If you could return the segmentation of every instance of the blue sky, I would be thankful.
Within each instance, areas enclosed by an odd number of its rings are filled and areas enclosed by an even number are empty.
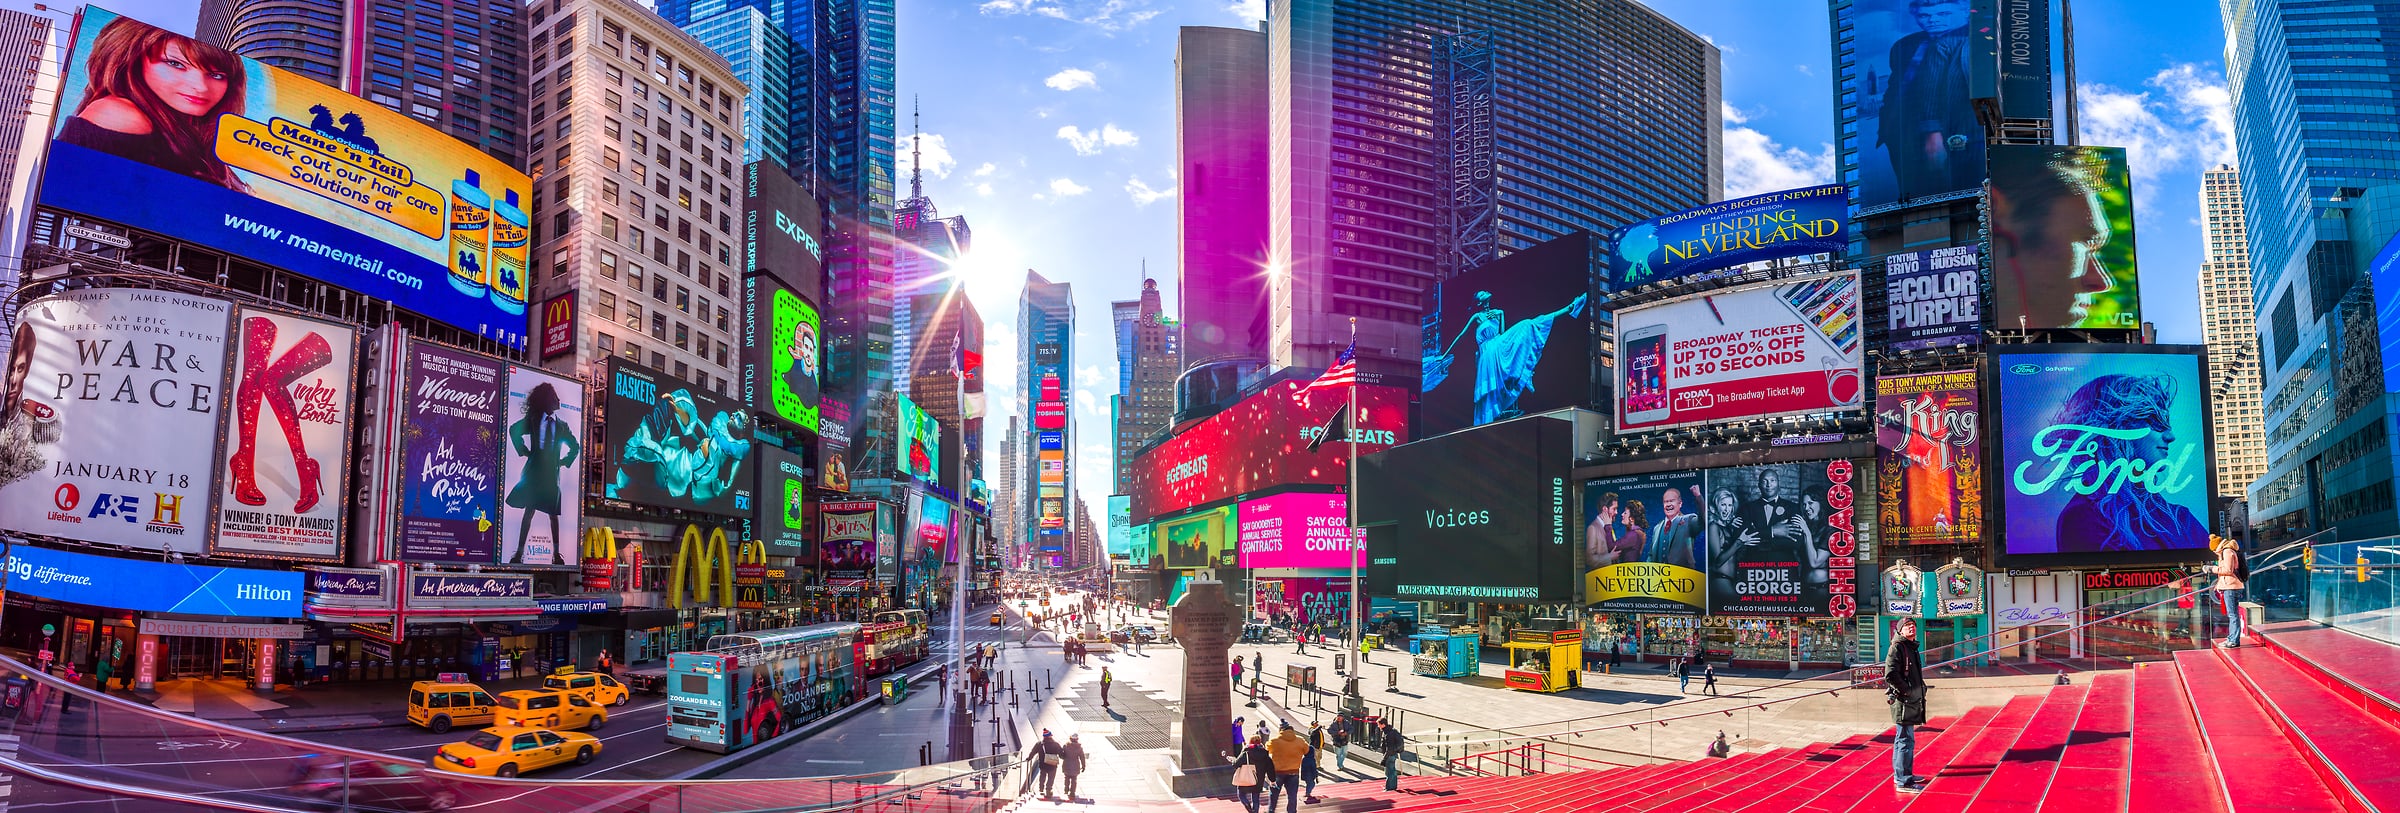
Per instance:
[[[926,189],[946,215],[966,215],[975,233],[976,254],[961,266],[972,298],[991,325],[989,395],[1000,422],[1014,399],[1014,318],[1026,268],[1076,288],[1080,333],[1074,349],[1079,491],[1099,514],[1111,483],[1106,398],[1116,390],[1114,348],[1107,319],[1109,301],[1137,297],[1144,263],[1172,300],[1176,241],[1173,58],[1177,26],[1252,27],[1261,18],[1262,0],[899,0],[900,100],[922,99]],[[2083,0],[2076,5],[2085,143],[2130,147],[2136,182],[2136,210],[2145,318],[2158,323],[2162,342],[2200,342],[2195,281],[2201,250],[2197,205],[2200,172],[2231,157],[2222,64],[2223,36],[2215,4],[2188,0]],[[1723,49],[1729,195],[1825,182],[1833,176],[1831,70],[1823,3],[1788,0],[1655,0],[1650,4]],[[192,30],[197,0],[118,0],[112,10],[179,30]],[[905,196],[909,164],[904,110],[899,172]],[[0,6],[31,10],[28,0],[0,0]]]

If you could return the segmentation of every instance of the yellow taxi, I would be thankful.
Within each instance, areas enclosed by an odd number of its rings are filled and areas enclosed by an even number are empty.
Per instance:
[[[563,691],[540,689],[503,692],[497,697],[494,712],[494,725],[508,727],[562,729],[600,730],[606,722],[607,710],[580,695]]]
[[[445,733],[455,726],[474,726],[490,724],[494,719],[494,698],[480,686],[464,681],[464,674],[444,674],[441,680],[415,682],[411,684],[407,717],[409,722],[437,733]]]
[[[594,704],[604,706],[623,706],[630,702],[630,692],[628,688],[611,676],[604,674],[580,674],[575,672],[573,667],[562,667],[544,679],[543,689],[575,693]]]
[[[465,741],[442,746],[428,762],[433,769],[473,775],[506,778],[560,764],[586,765],[602,750],[603,744],[590,734],[505,726],[495,726],[469,735]]]

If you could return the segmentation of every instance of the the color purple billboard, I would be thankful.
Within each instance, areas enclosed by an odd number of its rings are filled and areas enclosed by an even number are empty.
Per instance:
[[[1242,502],[1238,510],[1237,544],[1241,568],[1352,568],[1354,559],[1363,568],[1363,549],[1352,541],[1345,495],[1330,493],[1285,493]],[[1345,549],[1353,552],[1345,557]]]
[[[500,413],[506,401],[506,362],[493,358],[427,342],[409,343],[403,403],[400,539],[397,560],[423,562],[488,563],[495,561],[499,540]]]
[[[1981,315],[1979,248],[1974,245],[1893,254],[1885,260],[1888,322],[1887,344],[1894,349],[1920,349],[1976,343]]]

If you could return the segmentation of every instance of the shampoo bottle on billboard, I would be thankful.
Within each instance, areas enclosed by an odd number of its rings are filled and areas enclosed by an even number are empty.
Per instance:
[[[524,314],[530,286],[525,272],[528,262],[530,218],[520,207],[520,199],[517,190],[506,190],[504,202],[493,208],[493,225],[490,256],[493,269],[490,288],[490,302],[508,314]]]
[[[453,182],[451,190],[450,245],[450,281],[455,289],[470,296],[484,296],[489,274],[492,203],[489,195],[480,188],[480,173],[468,169],[463,180]]]

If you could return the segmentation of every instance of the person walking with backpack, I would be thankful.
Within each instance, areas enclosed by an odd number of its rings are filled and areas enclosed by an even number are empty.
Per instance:
[[[1671,660],[1668,667],[1669,673],[1679,681],[1679,693],[1688,693],[1689,674],[1687,670],[1688,656],[1679,656]]]
[[[1055,799],[1053,789],[1061,765],[1064,761],[1065,749],[1054,737],[1051,731],[1044,729],[1041,734],[1041,739],[1028,751],[1028,758],[1033,760],[1034,775],[1041,787],[1043,799]]]
[[[1915,750],[1915,729],[1926,722],[1926,685],[1922,675],[1923,665],[1920,657],[1915,621],[1903,618],[1893,624],[1893,639],[1886,666],[1885,689],[1895,725],[1893,751],[1893,774],[1896,792],[1913,794],[1922,792],[1929,780],[1912,772]]]
[[[2246,580],[2249,575],[2249,568],[2236,540],[2217,536],[2213,540],[2218,561],[2209,571],[2216,576],[2214,590],[2224,611],[2227,622],[2228,635],[2218,646],[2226,648],[2239,648],[2244,627],[2241,606],[2246,594]]]
[[[1302,775],[1308,746],[1289,722],[1283,722],[1274,738],[1267,741],[1266,748],[1274,762],[1276,777],[1274,791],[1267,796],[1267,809],[1271,813],[1278,797],[1288,798],[1286,813],[1296,813],[1300,800]]]
[[[1301,782],[1303,799],[1312,804],[1317,801],[1314,791],[1320,772],[1319,760],[1321,751],[1325,749],[1327,743],[1325,732],[1321,723],[1313,721],[1305,738],[1309,749],[1304,756],[1301,768]]]
[[[1071,802],[1077,799],[1077,780],[1079,775],[1088,765],[1086,752],[1080,742],[1080,734],[1071,734],[1069,740],[1062,749],[1060,770],[1063,774],[1066,799]]]

